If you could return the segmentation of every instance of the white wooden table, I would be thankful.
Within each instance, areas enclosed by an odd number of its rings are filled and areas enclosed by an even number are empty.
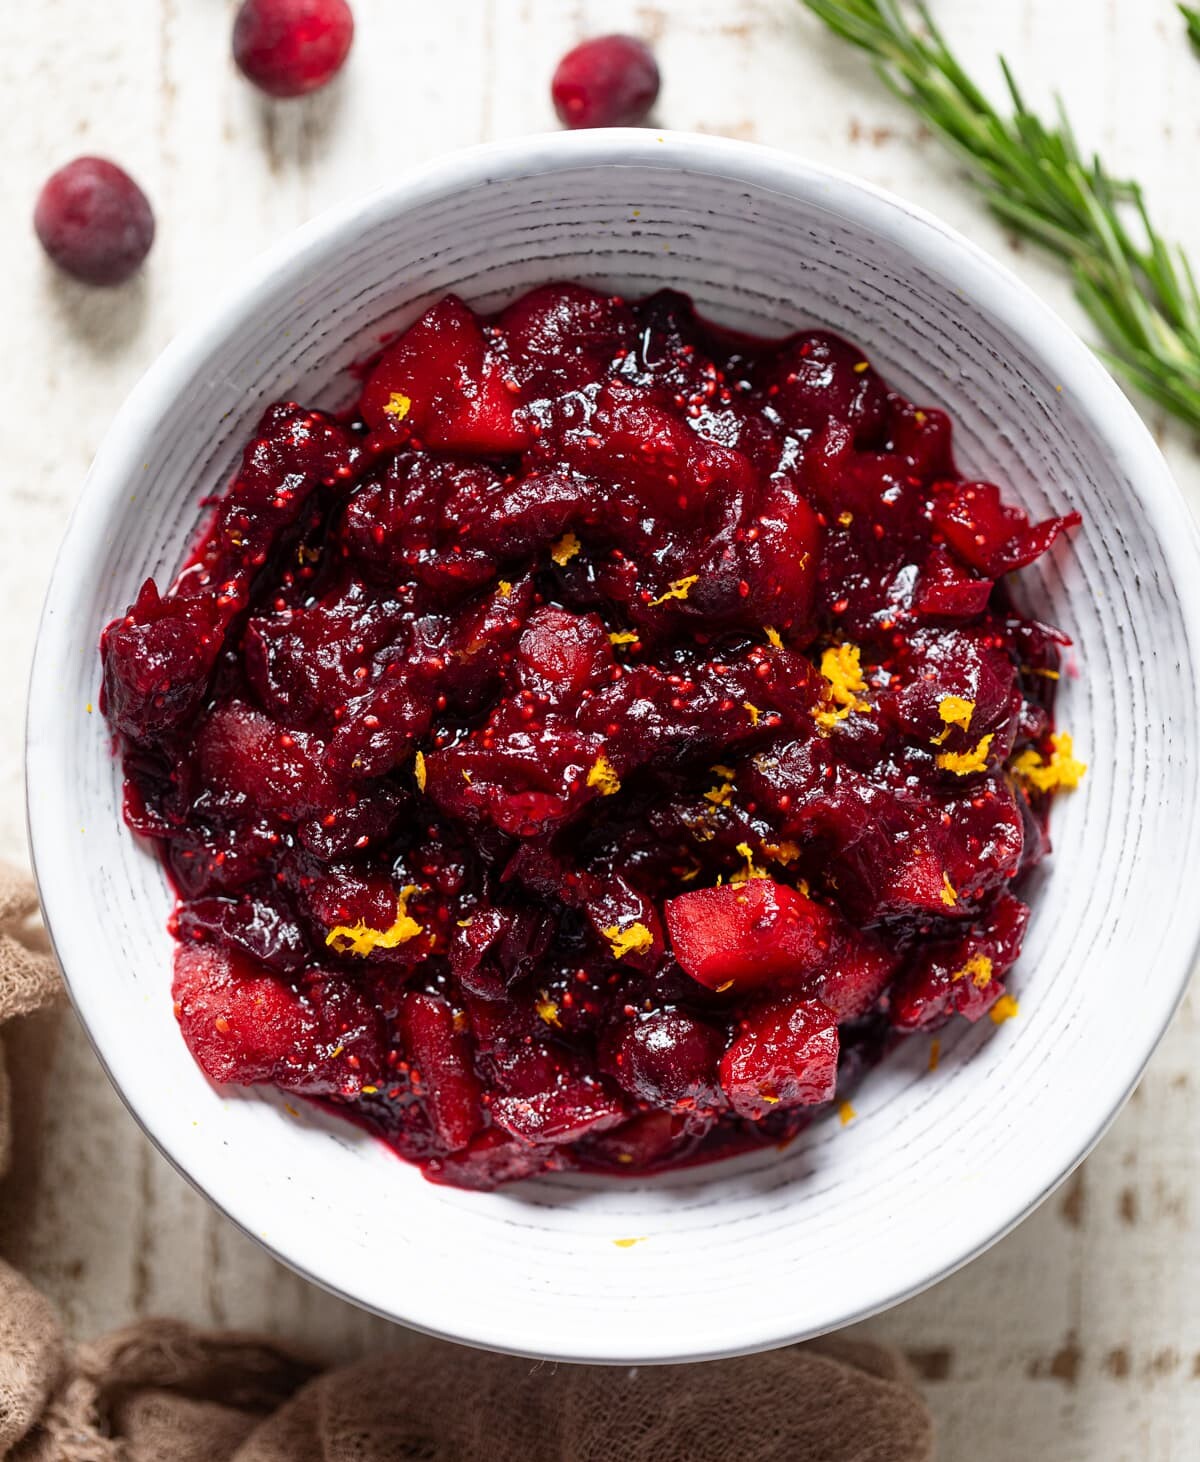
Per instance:
[[[794,0],[355,0],[360,35],[344,84],[306,104],[267,105],[237,78],[226,56],[233,0],[8,0],[0,50],[6,138],[0,157],[0,273],[4,381],[0,423],[0,660],[10,675],[0,713],[0,854],[24,857],[20,731],[24,683],[41,595],[59,535],[101,434],[128,387],[182,323],[225,287],[254,253],[324,206],[451,147],[553,126],[547,83],[557,56],[583,34],[630,28],[655,43],[665,76],[660,121],[771,143],[853,171],[924,203],[1011,264],[1077,324],[1083,324],[1057,271],[990,222],[936,144],[875,83],[863,63],[821,33]],[[1200,1251],[1195,1243],[1200,1135],[1195,1004],[1186,1005],[1129,1108],[1072,1182],[991,1253],[927,1294],[862,1328],[907,1348],[925,1376],[946,1459],[1163,1462],[1200,1456]],[[69,1016],[58,1030],[28,1031],[15,1057],[39,1093],[41,1133],[4,1198],[12,1256],[52,1292],[81,1336],[147,1311],[287,1333],[339,1356],[418,1341],[329,1297],[286,1272],[212,1211],[140,1137]],[[1060,85],[1082,137],[1145,182],[1162,226],[1200,250],[1200,200],[1193,187],[1200,126],[1200,70],[1168,0],[933,0],[949,34],[972,64],[994,79],[993,54],[1003,48],[1035,100]],[[33,242],[27,219],[43,176],[80,151],[108,153],[136,174],[156,205],[160,233],[146,277],[118,292],[91,292],[54,276]],[[1186,494],[1200,502],[1200,463],[1189,435],[1150,416]]]

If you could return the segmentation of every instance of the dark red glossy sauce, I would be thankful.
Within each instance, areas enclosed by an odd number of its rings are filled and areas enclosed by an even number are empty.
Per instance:
[[[998,1012],[1029,912],[1013,890],[1046,852],[1045,806],[1080,770],[1051,720],[1062,635],[1015,613],[1000,578],[1040,555],[1073,519],[1036,524],[954,469],[949,420],[890,391],[857,347],[820,332],[759,344],[704,326],[684,297],[666,292],[634,305],[568,285],[536,289],[489,323],[448,297],[382,354],[347,420],[288,403],[269,408],[190,565],[164,594],[150,582],[103,637],[104,707],[123,747],[128,825],[158,842],[179,894],[174,999],[185,1040],[213,1081],[270,1084],[337,1105],[439,1180],[480,1188],[567,1165],[632,1172],[789,1137],[886,1038]]]

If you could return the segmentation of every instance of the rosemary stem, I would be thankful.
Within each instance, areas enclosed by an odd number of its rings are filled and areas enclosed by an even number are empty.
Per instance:
[[[992,104],[959,63],[922,0],[906,10],[901,0],[801,0],[832,32],[869,54],[883,82],[954,150],[992,211],[1007,225],[1062,259],[1073,275],[1076,295],[1100,337],[1100,356],[1129,383],[1191,427],[1200,431],[1200,298],[1190,262],[1182,250],[1165,242],[1154,226],[1137,182],[1110,176],[1098,156],[1084,157],[1061,101],[1049,122],[1028,107],[1007,62],[1000,60],[1009,103],[1004,113]],[[1179,5],[1194,44],[1200,49],[1200,10]]]

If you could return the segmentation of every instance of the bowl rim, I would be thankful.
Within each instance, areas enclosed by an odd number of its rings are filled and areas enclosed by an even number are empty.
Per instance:
[[[581,1334],[549,1351],[515,1345],[496,1324],[481,1319],[470,1329],[445,1327],[430,1307],[409,1314],[386,1309],[312,1271],[308,1257],[267,1239],[253,1186],[191,1172],[183,1144],[166,1134],[154,1101],[106,1018],[102,981],[87,978],[87,938],[73,927],[71,889],[57,871],[68,831],[36,793],[41,777],[54,775],[54,747],[66,734],[53,668],[69,648],[66,608],[88,572],[91,550],[127,490],[129,463],[143,455],[137,445],[164,402],[176,396],[200,358],[254,308],[261,289],[306,268],[310,254],[399,210],[508,178],[589,167],[637,166],[714,175],[785,194],[816,199],[824,192],[842,215],[861,225],[885,216],[949,276],[1016,335],[1082,407],[1138,490],[1178,597],[1191,655],[1200,677],[1200,533],[1156,443],[1129,399],[1071,327],[1008,267],[925,209],[840,169],[759,144],[690,133],[630,128],[532,135],[460,149],[425,163],[391,182],[328,208],[263,252],[221,298],[176,335],[145,372],[116,414],[95,456],[54,561],[37,630],[29,687],[25,747],[27,828],[43,918],[73,1006],[106,1074],[137,1123],[175,1170],[243,1232],[302,1277],[357,1306],[435,1337],[511,1353],[585,1363],[627,1364],[696,1361],[769,1349],[850,1325],[901,1303],[955,1272],[1012,1230],[1064,1181],[1106,1132],[1135,1087],[1181,1001],[1200,945],[1200,904],[1194,909],[1191,937],[1165,952],[1154,987],[1158,997],[1143,1024],[1150,1039],[1118,1069],[1108,1068],[1105,1100],[1076,1123],[1064,1161],[1061,1144],[1048,1143],[1029,1158],[1026,1187],[1002,1216],[988,1216],[951,1257],[912,1275],[872,1303],[779,1333],[743,1334],[731,1345],[648,1350],[633,1337],[621,1355]],[[1200,809],[1200,767],[1179,792],[1194,816]]]

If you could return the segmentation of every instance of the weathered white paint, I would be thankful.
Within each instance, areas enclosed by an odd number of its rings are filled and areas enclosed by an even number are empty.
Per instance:
[[[8,612],[0,617],[0,659],[14,676],[0,721],[0,853],[22,856],[20,711],[37,606],[57,538],[95,446],[123,393],[166,340],[258,250],[318,209],[414,162],[460,144],[554,125],[544,86],[557,55],[579,35],[625,27],[654,39],[664,71],[663,122],[764,140],[849,169],[924,203],[1009,262],[1078,324],[1062,277],[1028,249],[1016,250],[961,185],[953,167],[851,55],[828,42],[793,0],[443,0],[429,8],[396,0],[355,0],[361,36],[344,85],[308,103],[273,108],[241,84],[225,57],[232,5],[213,0],[113,0],[101,16],[83,0],[9,6],[0,63],[8,133],[0,165],[5,413],[0,438],[0,575]],[[1122,1119],[1073,1183],[990,1254],[940,1287],[864,1328],[916,1352],[942,1432],[942,1456],[989,1462],[1025,1455],[1075,1462],[1164,1462],[1191,1457],[1200,1428],[1200,1257],[1194,1244],[1200,1116],[1192,1065],[1197,1011],[1187,1005]],[[42,1023],[23,1032],[14,1055],[39,1097],[40,1135],[4,1198],[12,1254],[56,1295],[80,1335],[149,1311],[286,1332],[339,1356],[410,1339],[295,1280],[213,1214],[139,1137],[71,1020],[56,1035]],[[1145,182],[1163,227],[1200,248],[1200,211],[1189,184],[1200,124],[1200,72],[1169,0],[959,0],[934,5],[963,55],[985,73],[997,48],[1007,52],[1034,99],[1062,87],[1082,137]],[[79,150],[109,153],[138,175],[158,208],[160,236],[147,277],[113,294],[95,294],[52,276],[27,232],[26,217],[42,177]],[[1200,470],[1190,436],[1151,417],[1186,492],[1200,502]]]

